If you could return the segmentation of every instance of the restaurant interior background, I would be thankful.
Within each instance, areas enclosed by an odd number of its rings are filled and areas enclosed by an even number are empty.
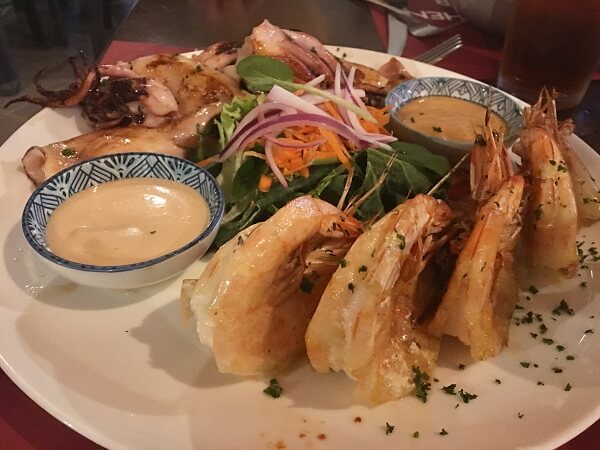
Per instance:
[[[117,27],[123,22],[138,0],[0,0],[0,145],[4,142],[23,122],[39,109],[38,106],[23,102],[15,104],[8,108],[3,107],[6,102],[15,95],[35,94],[32,79],[39,70],[45,69],[42,80],[44,86],[50,89],[62,88],[72,81],[72,73],[66,59],[82,50],[91,62],[101,54]]]

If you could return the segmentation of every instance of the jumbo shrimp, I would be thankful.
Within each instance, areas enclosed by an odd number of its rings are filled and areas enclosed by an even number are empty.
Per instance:
[[[478,361],[497,355],[507,343],[510,320],[518,295],[518,287],[514,271],[512,254],[520,229],[520,217],[519,210],[523,194],[524,182],[522,176],[514,176],[503,184],[495,195],[481,208],[473,229],[465,242],[457,260],[441,303],[429,325],[429,329],[436,337],[444,334],[458,337],[462,342],[470,347],[472,357]]]
[[[181,298],[184,305],[195,317],[198,336],[202,342],[212,348],[220,372],[244,375],[273,374],[287,368],[305,352],[304,334],[323,291],[339,262],[360,232],[360,225],[355,220],[328,203],[309,196],[304,196],[291,201],[266,221],[242,232],[219,249],[198,280],[185,280]]]
[[[439,340],[430,334],[417,322],[432,298],[419,280],[433,252],[445,242],[445,230],[450,221],[451,211],[445,203],[425,195],[417,195],[396,208],[378,221],[353,244],[328,284],[306,332],[307,351],[311,364],[318,372],[343,371],[356,382],[355,394],[359,399],[379,403],[406,395],[414,390],[414,369],[430,374],[435,365],[439,348]]]
[[[548,107],[541,99],[538,103],[524,111],[524,128],[521,133],[519,145],[515,145],[515,152],[521,157],[524,171],[529,183],[529,206],[526,217],[525,232],[527,247],[527,254],[531,265],[535,268],[544,268],[560,271],[569,277],[574,275],[578,260],[576,246],[578,219],[577,201],[569,167],[561,150],[555,133],[549,125],[545,111]]]

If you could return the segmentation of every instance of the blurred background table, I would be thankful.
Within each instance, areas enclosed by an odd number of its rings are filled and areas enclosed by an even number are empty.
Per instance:
[[[50,66],[45,83],[51,89],[69,84],[69,73],[64,68],[65,58],[82,48],[97,60],[127,59],[154,51],[174,51],[203,47],[218,40],[240,40],[265,18],[282,27],[306,31],[325,43],[385,51],[387,32],[384,13],[358,0],[305,0],[301,2],[285,2],[278,0],[105,0],[94,2],[82,0],[50,0],[46,2],[31,0],[0,0],[0,39],[4,28],[13,69],[22,87],[21,93],[33,91],[30,81],[37,70]],[[98,446],[47,414],[15,386],[4,373],[0,373],[0,449],[92,449]],[[503,39],[478,31],[466,23],[459,26],[466,46],[437,65],[473,76],[485,82],[494,83]],[[578,134],[596,150],[600,151],[600,80],[594,80],[581,105],[574,110],[562,113],[575,119]],[[35,106],[23,104],[0,113],[0,144],[37,110]],[[596,424],[564,446],[562,450],[585,450],[597,447],[600,440],[600,423]],[[409,38],[403,55],[411,57],[457,32],[457,27],[432,38],[417,40]],[[410,9],[419,8],[426,16],[432,5],[447,4],[442,0],[414,0],[409,3]],[[0,64],[8,64],[8,56],[0,55]],[[0,104],[10,97],[0,97]],[[0,78],[0,89],[4,80]]]

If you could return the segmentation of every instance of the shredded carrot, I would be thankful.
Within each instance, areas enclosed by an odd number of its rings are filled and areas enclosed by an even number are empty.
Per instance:
[[[335,105],[330,101],[327,101],[322,104],[327,112],[333,117],[338,120],[342,121],[342,119]]]
[[[270,189],[273,181],[272,177],[268,176],[269,175],[262,174],[260,177],[259,181],[258,188],[261,192],[268,192]]]
[[[347,168],[352,168],[352,154],[359,149],[356,145],[343,139],[336,133],[326,128],[312,125],[290,127],[282,131],[277,138],[278,141],[296,145],[325,140],[325,142],[317,146],[297,147],[290,147],[273,144],[273,156],[275,163],[280,169],[284,176],[297,175],[308,177],[310,168],[318,160],[336,159]],[[359,119],[362,126],[366,132],[389,134],[384,127],[389,122],[389,107],[379,108],[367,106],[368,110],[376,120],[377,123]],[[342,121],[342,117],[338,108],[332,101],[325,101],[318,106],[335,119]],[[272,185],[274,179],[268,175],[261,175],[257,188],[262,192],[268,192]],[[265,157],[260,153],[246,151],[247,155],[261,158]],[[202,167],[213,161],[213,157],[199,163]],[[253,148],[254,142],[249,144],[247,148]],[[262,139],[259,139],[259,143],[263,144]],[[299,90],[296,95],[302,95]]]
[[[197,165],[200,167],[205,167],[216,160],[218,156],[219,155],[215,155],[198,162]]]
[[[320,133],[327,139],[327,143],[322,145],[329,148],[326,149],[336,152],[336,155],[342,164],[347,167],[351,167],[350,156],[347,150],[338,135],[335,134],[327,129],[323,128],[319,128]]]

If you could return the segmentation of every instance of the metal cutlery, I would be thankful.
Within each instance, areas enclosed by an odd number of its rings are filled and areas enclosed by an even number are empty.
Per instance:
[[[388,40],[386,53],[398,56],[402,55],[407,39],[407,25],[398,19],[392,14],[387,14],[388,28]]]
[[[408,29],[408,33],[416,37],[426,37],[435,35],[445,31],[445,28],[438,27],[430,24],[419,18],[413,14],[406,8],[399,8],[388,3],[382,0],[364,0],[367,2],[379,6],[395,16],[398,19],[406,24]]]
[[[462,46],[462,40],[460,34],[456,34],[450,38],[440,44],[417,56],[413,59],[417,61],[426,63],[430,64],[434,64],[438,62]]]

